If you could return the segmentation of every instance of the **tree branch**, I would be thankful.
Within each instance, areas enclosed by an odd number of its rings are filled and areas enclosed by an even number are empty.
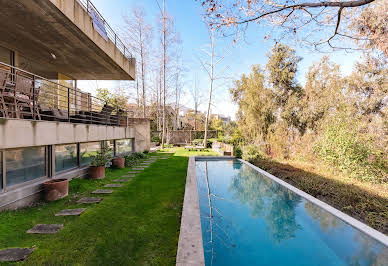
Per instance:
[[[248,19],[240,21],[234,22],[231,24],[243,24],[257,20],[272,14],[278,13],[285,10],[290,9],[314,8],[325,7],[339,7],[340,9],[347,8],[352,8],[361,6],[369,4],[375,1],[376,0],[358,0],[354,1],[349,1],[345,2],[335,1],[325,1],[313,3],[304,3],[292,5],[286,5],[281,8],[261,14],[258,16]],[[221,25],[227,25],[232,23],[221,23]]]

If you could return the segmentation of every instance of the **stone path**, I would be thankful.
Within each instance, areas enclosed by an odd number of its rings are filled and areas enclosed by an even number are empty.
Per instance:
[[[107,184],[103,187],[114,188],[121,187],[124,185],[120,184]]]
[[[131,170],[127,172],[130,174],[137,174],[141,172],[142,171],[136,170],[137,171]]]
[[[86,208],[81,208],[77,209],[67,209],[63,210],[60,212],[54,215],[57,216],[78,216],[86,210]]]
[[[84,203],[87,204],[99,203],[104,199],[102,198],[86,197],[84,197],[77,201],[77,203],[82,204]]]
[[[62,224],[37,224],[32,228],[27,231],[27,233],[32,234],[53,234],[57,233],[60,229],[62,229],[64,225]]]
[[[0,262],[11,262],[22,261],[28,258],[28,257],[34,250],[34,248],[12,248],[8,249],[0,250]]]
[[[115,182],[127,182],[130,180],[128,179],[116,179]]]
[[[136,176],[135,174],[130,174],[128,175],[123,175],[120,177],[128,178],[132,178]]]
[[[134,168],[131,168],[136,171],[140,170],[140,171],[145,169],[142,167],[138,167]]]
[[[113,193],[113,190],[102,189],[98,189],[94,191],[93,190],[92,194],[109,194]]]

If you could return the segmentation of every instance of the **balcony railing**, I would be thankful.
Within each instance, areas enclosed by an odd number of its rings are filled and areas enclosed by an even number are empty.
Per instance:
[[[107,33],[108,38],[113,42],[118,49],[122,52],[125,57],[129,59],[133,58],[132,54],[131,53],[124,43],[114,31],[107,22],[101,14],[97,9],[92,3],[90,0],[78,0],[78,1],[90,15],[92,12],[97,15],[99,20],[102,22]]]
[[[56,121],[76,123],[94,124],[114,126],[128,126],[128,116],[133,117],[132,113],[126,111],[121,109],[116,105],[107,103],[99,98],[93,96],[89,93],[65,85],[58,82],[49,80],[42,77],[4,63],[0,62],[0,117],[7,118]]]

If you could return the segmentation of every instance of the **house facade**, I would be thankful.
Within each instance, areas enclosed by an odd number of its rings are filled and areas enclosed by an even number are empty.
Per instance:
[[[70,178],[86,176],[93,155],[104,146],[112,148],[112,155],[119,156],[136,151],[144,151],[150,149],[150,119],[135,118],[125,110],[110,105],[78,88],[77,80],[134,80],[136,63],[129,50],[89,0],[0,0],[1,7],[0,18],[2,22],[0,30],[0,210],[25,206],[40,198],[43,182],[51,178]]]

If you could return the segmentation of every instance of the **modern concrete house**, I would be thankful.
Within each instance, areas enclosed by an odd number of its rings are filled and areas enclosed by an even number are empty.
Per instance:
[[[118,106],[110,105],[77,87],[77,80],[135,80],[135,60],[128,49],[89,0],[0,0],[1,11],[0,44],[0,156],[0,210],[24,206],[39,198],[42,190],[42,184],[46,179],[64,177],[69,178],[85,176],[93,154],[105,145],[112,148],[114,155],[118,156],[137,151],[149,150],[150,142],[150,124],[148,119],[135,118]]]

